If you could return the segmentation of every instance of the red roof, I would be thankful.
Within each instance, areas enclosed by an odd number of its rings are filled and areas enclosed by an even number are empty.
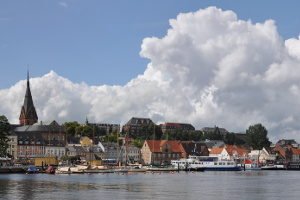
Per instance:
[[[292,153],[298,155],[300,155],[300,149],[292,148],[291,149]]]
[[[237,154],[239,157],[243,157],[248,154],[250,150],[242,148],[239,148],[233,145],[226,145],[226,147],[225,148],[230,156],[233,156],[233,154]]]
[[[176,152],[181,153],[182,151],[181,144],[180,146],[180,141],[170,140],[148,140],[144,141],[147,142],[147,143],[151,152],[162,152],[162,148],[165,144],[169,144],[171,146],[171,150],[172,152]]]
[[[208,153],[213,154],[221,154],[221,153],[223,150],[223,148],[212,148],[210,152]]]
[[[166,126],[171,126],[178,127],[182,126],[182,124],[176,123],[168,123],[170,122],[163,124]]]
[[[249,150],[247,149],[239,148],[235,146],[231,145],[227,145],[223,148],[212,148],[210,152],[210,154],[221,154],[222,150],[225,148],[227,152],[230,156],[233,156],[234,154],[240,157],[243,157],[249,153]]]

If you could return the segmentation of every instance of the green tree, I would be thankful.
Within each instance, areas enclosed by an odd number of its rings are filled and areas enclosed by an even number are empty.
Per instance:
[[[81,125],[77,127],[76,128],[75,130],[77,135],[78,133],[81,137],[86,136],[90,138],[94,137],[93,136],[93,128],[89,125]]]
[[[76,121],[72,121],[74,122],[65,122],[63,125],[63,127],[66,132],[68,137],[75,137],[76,135],[76,128],[80,126],[80,124]]]
[[[246,131],[246,143],[250,146],[255,149],[261,150],[264,147],[268,147],[270,146],[270,142],[267,136],[268,132],[266,128],[261,124],[250,125],[249,127]]]
[[[155,138],[157,140],[161,139],[162,133],[160,126],[153,124],[149,124],[147,125],[143,125],[137,130],[139,131],[134,132],[128,131],[129,134],[127,136],[130,138],[141,140],[151,139]],[[122,135],[126,135],[126,132],[123,131]],[[155,136],[154,134],[155,132]]]
[[[143,144],[141,140],[135,139],[134,138],[133,145],[138,148],[142,148]]]
[[[7,152],[6,152],[9,145],[8,144],[9,138],[8,140],[7,134],[9,133],[10,129],[10,125],[7,119],[4,115],[1,115],[0,118],[0,157],[4,157],[7,156]]]
[[[162,135],[162,139],[173,140],[187,141],[191,140],[194,141],[198,141],[202,139],[203,133],[200,131],[194,131],[178,129],[174,129],[176,130],[168,130]]]
[[[236,144],[236,138],[234,133],[228,133],[225,135],[224,142],[225,144],[232,145]]]

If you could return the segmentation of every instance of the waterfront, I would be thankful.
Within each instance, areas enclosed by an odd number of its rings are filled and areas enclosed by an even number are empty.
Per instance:
[[[0,198],[3,199],[209,199],[228,199],[232,200],[239,199],[299,199],[300,193],[299,189],[300,187],[300,173],[296,171],[242,171],[240,172],[208,172],[186,173],[185,172],[170,174],[172,173],[151,174],[153,173],[128,175],[114,174],[83,174],[73,175],[23,174],[0,174]]]

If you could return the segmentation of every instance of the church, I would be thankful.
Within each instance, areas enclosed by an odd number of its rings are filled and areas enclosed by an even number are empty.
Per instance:
[[[66,154],[66,133],[61,125],[54,121],[48,124],[42,122],[38,122],[38,116],[34,105],[30,87],[29,73],[27,73],[27,82],[26,91],[23,104],[21,110],[19,118],[19,124],[13,124],[12,127],[9,138],[10,138],[10,147],[8,152],[12,155],[14,159],[21,160],[26,160],[28,161],[38,157],[55,157],[60,158]]]

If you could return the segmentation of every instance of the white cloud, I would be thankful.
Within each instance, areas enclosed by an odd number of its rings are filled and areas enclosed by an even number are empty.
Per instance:
[[[170,28],[164,38],[145,38],[142,43],[140,55],[151,60],[145,72],[123,86],[90,86],[84,83],[74,83],[58,75],[53,71],[43,76],[31,80],[32,91],[39,118],[46,121],[56,119],[60,122],[74,120],[84,121],[86,115],[91,121],[104,122],[123,123],[133,116],[150,117],[157,122],[169,121],[190,122],[198,128],[216,125],[226,128],[231,131],[244,131],[250,125],[256,123],[263,123],[269,131],[270,139],[295,138],[300,142],[300,40],[294,38],[284,41],[279,35],[274,21],[270,20],[254,24],[250,21],[239,20],[235,13],[231,11],[224,11],[214,7],[210,7],[196,12],[179,14],[176,19],[170,19]],[[8,116],[11,122],[17,122],[25,90],[25,81],[20,81],[10,88],[5,90],[0,90],[0,112]]]

